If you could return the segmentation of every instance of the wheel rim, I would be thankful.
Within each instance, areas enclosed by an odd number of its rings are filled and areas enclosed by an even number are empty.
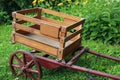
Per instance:
[[[29,79],[33,80],[40,80],[41,76],[42,78],[41,72],[42,74],[41,70],[41,66],[39,62],[34,56],[34,55],[31,54],[31,53],[19,50],[19,51],[14,52],[11,56],[10,59],[10,67],[12,74],[13,74],[18,77],[21,76],[23,76],[27,79],[31,78]]]

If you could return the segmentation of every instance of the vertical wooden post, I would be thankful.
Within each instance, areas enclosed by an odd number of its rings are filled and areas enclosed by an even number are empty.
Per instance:
[[[66,34],[67,32],[65,27],[61,27],[60,36],[60,41],[59,48],[57,56],[59,60],[62,60],[63,56],[63,52],[65,45],[65,40]]]
[[[12,14],[13,20],[12,25],[14,29],[15,32],[16,30],[15,26],[16,20],[16,12],[13,12]]]
[[[13,20],[12,25],[14,30],[13,30],[12,34],[12,38],[11,43],[15,43],[15,37],[16,27],[15,22],[16,24],[16,12],[13,12],[12,14]]]
[[[41,19],[41,13],[42,9],[40,8],[38,8],[37,11],[37,18],[40,19]]]

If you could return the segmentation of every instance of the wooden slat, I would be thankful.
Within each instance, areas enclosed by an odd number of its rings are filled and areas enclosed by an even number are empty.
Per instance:
[[[65,38],[65,41],[67,41],[71,39],[79,34],[81,34],[82,30],[83,29],[79,30],[71,34]]]
[[[16,33],[15,37],[15,41],[16,41],[23,44],[28,46],[34,48],[35,50],[42,51],[49,53],[52,55],[57,55],[57,48],[52,47],[41,43],[30,39],[21,35]]]
[[[40,25],[42,23],[47,24],[54,27],[60,28],[60,26],[56,24],[55,24],[45,21],[34,18],[32,18],[27,16],[21,15],[23,14],[16,13],[16,18],[30,22],[36,24]]]
[[[66,30],[68,31],[78,26],[79,26],[84,23],[85,19],[83,17],[81,20],[71,25],[67,26]]]
[[[80,45],[80,40],[82,39],[78,39],[72,43],[65,48],[63,52],[63,58],[64,58],[68,55],[74,52]]]
[[[70,19],[78,21],[80,20],[80,18],[66,14],[59,12],[51,10],[45,9],[42,8],[42,12],[49,14],[50,14],[61,17]]]
[[[22,24],[28,22],[24,20],[20,20],[15,22],[18,22],[16,23]],[[32,17],[34,18],[38,18],[38,16],[34,16],[36,17]]]
[[[17,13],[24,14],[32,13],[33,12],[37,12],[38,8],[32,8],[30,9],[29,9],[17,11]]]
[[[59,48],[59,42],[57,41],[52,40],[45,37],[40,36],[33,34],[25,34],[27,35],[23,35],[29,37],[31,39],[42,43],[53,47],[55,48]]]
[[[50,36],[56,38],[60,37],[59,36],[60,30],[60,28],[58,28],[45,24],[41,24],[40,27],[41,25],[40,30],[40,32],[45,35]]]
[[[15,23],[15,27],[21,30],[31,33],[38,35],[40,35],[40,34],[39,30],[29,27],[27,27],[23,25],[21,25],[17,23]]]
[[[31,33],[36,34],[36,35],[45,37],[52,40],[58,41],[58,39],[54,38],[41,34],[39,30],[37,29],[32,28],[32,25],[31,27],[27,27],[23,25],[16,23],[15,22],[15,27],[21,30]]]
[[[64,23],[70,24],[74,24],[76,21],[77,23],[77,21],[70,19],[64,18]],[[80,20],[80,19],[79,18],[79,20]]]
[[[16,23],[23,24],[27,22],[28,21],[20,20],[15,22],[18,22]]]
[[[57,24],[63,27],[67,26],[71,23],[66,23],[52,19],[41,16],[41,20],[43,20],[48,21],[48,22]]]

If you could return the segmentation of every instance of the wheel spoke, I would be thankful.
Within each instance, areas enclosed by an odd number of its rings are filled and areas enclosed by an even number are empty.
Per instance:
[[[22,67],[16,64],[12,64],[12,66],[17,68],[21,68]]]
[[[25,69],[29,72],[38,74],[38,71],[37,70],[29,69]]]
[[[23,64],[26,65],[26,58],[24,53],[23,56]]]
[[[30,73],[29,72],[27,73],[29,77],[33,80],[35,80],[34,76]]]
[[[22,75],[23,71],[19,71],[21,72],[17,73],[17,77],[21,75]]]
[[[15,59],[17,60],[20,65],[23,64],[21,60],[15,55]]]
[[[30,67],[30,66],[34,61],[32,59],[31,61],[27,63],[26,68]]]

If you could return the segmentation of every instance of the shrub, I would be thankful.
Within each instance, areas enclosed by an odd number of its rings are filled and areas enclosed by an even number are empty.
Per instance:
[[[61,9],[61,12],[68,13],[72,15],[83,17],[87,20],[86,21],[84,27],[83,35],[84,39],[89,39],[94,40],[101,41],[105,43],[116,44],[120,44],[120,1],[114,0],[100,0],[102,1],[96,0],[92,0],[90,1],[86,4],[80,3],[78,6],[74,5],[67,10],[67,8],[65,8],[65,7]]]
[[[9,22],[9,19],[8,21],[9,17],[6,12],[2,11],[0,11],[0,24],[2,24],[4,22]]]
[[[12,19],[12,17],[11,13],[14,11],[19,10],[25,8],[32,7],[32,0],[0,0],[0,19],[2,19],[1,21],[4,22],[9,22],[10,20],[8,19]],[[3,20],[4,17],[6,19]],[[3,11],[3,12],[2,13],[2,11]],[[3,16],[2,17],[2,15],[3,15]],[[7,15],[7,16],[6,17],[6,15]]]
[[[86,6],[87,9],[88,7],[88,14],[85,16],[87,19],[84,31],[84,35],[86,39],[90,39],[99,41],[100,40],[104,42],[104,43],[108,43],[113,44],[113,43],[120,44],[120,2],[109,0],[110,1],[105,0],[107,1],[102,1],[91,3],[87,5]],[[92,5],[93,5],[95,6],[90,6]],[[89,7],[91,8],[90,10]]]

